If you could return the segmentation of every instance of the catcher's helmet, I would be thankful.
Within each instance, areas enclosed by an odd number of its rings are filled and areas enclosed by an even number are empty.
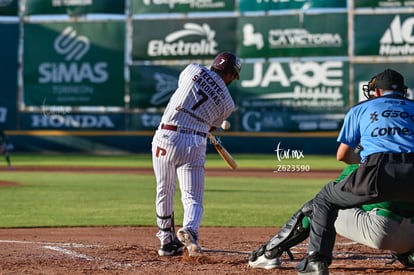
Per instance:
[[[241,63],[239,58],[234,54],[230,52],[222,52],[216,56],[210,68],[214,68],[216,70],[221,71],[225,73],[236,73],[237,75],[237,79],[239,79],[239,75],[241,68]]]

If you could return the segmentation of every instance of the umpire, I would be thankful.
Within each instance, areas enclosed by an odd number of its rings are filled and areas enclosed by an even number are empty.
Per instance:
[[[337,151],[337,159],[349,164],[361,162],[358,169],[337,184],[331,182],[325,185],[315,197],[313,201],[313,215],[311,223],[310,239],[306,258],[299,263],[296,268],[298,274],[329,274],[328,267],[332,261],[332,251],[334,246],[336,234],[334,225],[339,209],[346,209],[369,203],[384,201],[395,201],[414,202],[414,102],[406,98],[407,89],[402,75],[394,70],[388,69],[372,78],[368,84],[363,86],[364,94],[370,99],[360,103],[350,109],[345,117],[343,125],[337,140],[340,144]],[[355,148],[360,144],[363,149],[359,155],[354,153]],[[397,213],[403,217],[409,217],[409,213]]]

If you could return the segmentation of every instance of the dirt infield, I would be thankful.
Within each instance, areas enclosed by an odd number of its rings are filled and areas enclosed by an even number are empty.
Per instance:
[[[200,231],[200,244],[204,250],[203,256],[190,258],[186,255],[171,257],[160,257],[157,253],[159,243],[155,236],[156,227],[83,227],[79,228],[28,228],[0,229],[0,274],[296,274],[294,267],[306,252],[306,242],[292,250],[296,260],[291,260],[283,254],[281,267],[273,270],[259,270],[250,268],[247,263],[248,254],[270,238],[279,229],[275,228],[220,228],[202,227]],[[411,270],[405,270],[399,262],[390,263],[391,259],[389,252],[370,249],[339,236],[335,248],[335,258],[330,270],[332,274],[409,274]],[[69,172],[88,173],[153,173],[147,169],[96,168],[90,169],[71,167]],[[273,171],[250,169],[237,173],[253,176],[274,177]],[[334,178],[339,172],[328,173],[315,170],[313,175],[298,173],[297,177],[309,177]],[[51,167],[16,167],[14,171],[45,171]],[[207,170],[207,176],[223,176],[222,170]],[[225,169],[226,176],[233,174]],[[291,172],[284,176],[294,177]],[[6,182],[9,186],[18,183]],[[56,170],[64,171],[64,167]]]

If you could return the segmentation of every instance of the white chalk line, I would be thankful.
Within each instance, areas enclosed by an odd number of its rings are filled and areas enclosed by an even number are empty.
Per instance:
[[[89,261],[96,261],[103,262],[105,266],[112,266],[124,268],[133,267],[136,265],[129,263],[121,263],[113,261],[104,260],[98,257],[89,256],[69,249],[67,248],[92,248],[103,247],[98,245],[88,245],[73,243],[64,243],[42,242],[21,241],[15,240],[0,240],[0,243],[6,243],[27,244],[31,244],[39,246],[45,249],[55,251],[68,256],[79,259]]]
[[[232,254],[245,254],[249,255],[253,252],[251,251],[238,251],[234,250],[214,249],[208,249],[203,247],[202,250],[204,252],[209,253],[213,253]],[[347,246],[355,245],[359,243],[355,242],[344,242],[342,243],[338,243],[338,245]],[[296,246],[294,247],[297,248],[306,248],[307,244],[303,243]],[[290,249],[293,254],[297,254],[304,253],[294,249]]]
[[[45,246],[41,246],[44,248],[62,253],[63,254],[68,255],[74,258],[77,258],[89,261],[92,261],[96,259],[94,257],[90,257],[84,254],[78,253],[74,251],[56,246],[47,245]]]
[[[202,248],[202,252],[209,253],[215,253],[232,254],[245,254],[250,255],[251,253],[251,251],[242,251],[228,250],[214,249],[210,249]]]
[[[64,243],[46,242],[37,242],[27,241],[9,240],[0,240],[0,243],[8,243],[27,244],[33,244],[42,246],[43,245],[53,245],[66,247],[83,248],[94,248],[99,247],[101,246],[95,245],[88,245],[72,243]]]
[[[392,258],[388,255],[368,254],[359,255],[352,252],[336,252],[335,255],[355,260],[378,259],[382,259],[386,260]],[[203,247],[202,251],[207,253],[218,254],[225,254],[230,255],[241,254],[250,255],[253,251],[242,251],[230,250],[212,249],[208,249]],[[307,243],[301,243],[290,250],[292,254],[302,254],[306,253]],[[348,246],[359,245],[359,243],[355,242],[339,242],[335,245],[344,246]]]

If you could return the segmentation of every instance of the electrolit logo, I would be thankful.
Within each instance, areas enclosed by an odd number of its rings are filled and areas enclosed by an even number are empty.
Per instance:
[[[215,36],[216,32],[207,24],[200,25],[193,23],[184,23],[184,29],[173,32],[166,36],[164,41],[162,40],[151,40],[148,44],[147,54],[150,56],[175,56],[198,55],[214,55],[218,53],[217,48],[218,44],[215,40]],[[186,37],[200,37],[200,40],[196,41],[185,41]]]

